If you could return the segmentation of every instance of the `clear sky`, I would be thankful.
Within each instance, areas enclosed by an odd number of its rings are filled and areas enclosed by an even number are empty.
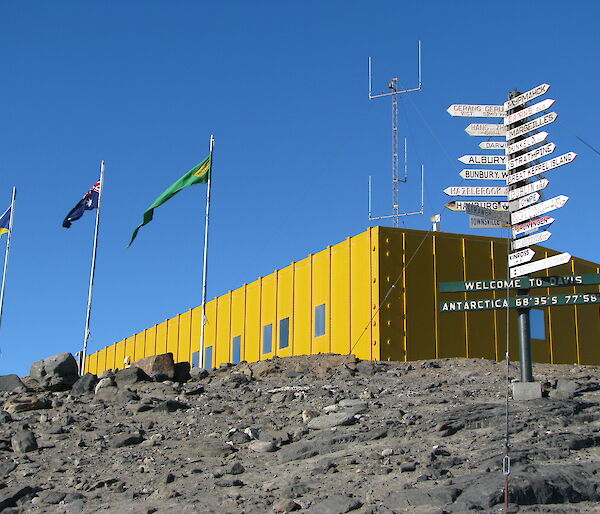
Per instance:
[[[398,77],[403,87],[417,86],[417,40],[423,40],[423,91],[402,97],[400,137],[409,137],[409,183],[401,186],[401,210],[419,210],[419,164],[426,166],[425,214],[404,219],[407,228],[428,229],[430,215],[441,212],[443,231],[507,236],[506,231],[469,230],[467,215],[444,210],[444,187],[461,184],[459,156],[477,152],[481,138],[469,137],[463,130],[472,119],[450,117],[445,111],[451,103],[501,104],[514,87],[524,91],[546,81],[553,86],[545,98],[555,98],[559,120],[546,128],[558,146],[554,156],[573,150],[580,155],[574,163],[548,173],[547,196],[568,195],[571,201],[557,212],[548,246],[600,263],[596,233],[600,158],[573,134],[599,149],[598,116],[600,3],[591,0],[506,3],[427,1],[416,2],[278,1],[28,1],[0,2],[1,113],[0,126],[0,211],[8,205],[13,184],[18,192],[3,324],[0,330],[0,373],[27,374],[32,361],[63,351],[78,352],[82,343],[95,213],[88,212],[68,230],[60,226],[65,215],[98,179],[100,160],[107,161],[90,353],[200,304],[205,185],[187,189],[155,211],[155,221],[142,229],[132,248],[125,248],[146,207],[167,187],[207,155],[210,133],[216,135],[208,293],[212,298],[367,229],[367,175],[373,175],[373,214],[391,213],[390,99],[368,100],[367,58],[374,57],[373,90],[386,91],[390,77]]]

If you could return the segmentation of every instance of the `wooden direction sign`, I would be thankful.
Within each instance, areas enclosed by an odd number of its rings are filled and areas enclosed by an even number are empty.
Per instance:
[[[444,193],[450,196],[506,196],[508,193],[508,186],[451,186],[444,189]]]
[[[469,117],[504,117],[506,113],[503,105],[483,105],[461,104],[452,104],[446,111],[452,116]]]
[[[506,180],[509,174],[507,170],[480,169],[467,169],[462,170],[459,175],[464,179],[496,180]]]
[[[517,172],[510,174],[507,178],[507,185],[513,184],[534,176],[544,173],[553,169],[573,162],[576,158],[577,154],[573,152],[570,152],[546,161],[544,161],[538,164]]]
[[[489,209],[503,211],[508,211],[509,203],[504,201],[453,201],[446,204],[445,203],[445,207],[451,210],[456,211],[466,211],[466,207],[468,204],[481,206]]]
[[[503,223],[509,223],[510,219],[509,217],[510,215],[508,212],[491,209],[479,205],[475,205],[471,203],[467,203],[465,210],[468,214],[476,216],[493,220],[497,220]]]
[[[511,244],[511,248],[513,251],[518,249],[527,247],[532,245],[541,243],[547,240],[551,237],[551,232],[547,231],[543,231],[538,233],[512,241]]]
[[[504,149],[506,148],[507,143],[503,141],[487,141],[483,142],[480,142],[479,145],[480,148],[485,150],[489,150]]]
[[[595,285],[600,284],[600,274],[581,274],[577,275],[563,275],[539,277],[520,277],[512,279],[477,280],[460,282],[443,282],[439,284],[439,290],[441,293],[454,292],[465,292],[495,290],[520,289],[526,289],[544,287],[566,287],[584,285]]]
[[[532,116],[548,109],[556,102],[552,99],[546,99],[536,104],[532,105],[512,114],[505,117],[504,122],[505,125],[509,125],[528,117]]]
[[[543,216],[538,218],[530,220],[521,224],[515,225],[512,227],[513,237],[517,237],[520,235],[524,235],[529,234],[538,230],[543,227],[546,227],[552,224],[556,220],[549,216]]]
[[[542,179],[534,182],[529,183],[524,186],[510,190],[509,189],[508,198],[510,200],[514,200],[521,197],[540,190],[545,188],[550,182],[546,179]]]
[[[524,208],[534,204],[541,198],[540,193],[534,192],[530,194],[509,202],[509,210],[512,212],[517,211]]]
[[[465,130],[469,135],[474,136],[485,136],[489,137],[494,136],[505,136],[507,132],[506,126],[502,124],[478,124],[474,123],[467,126]]]
[[[546,84],[544,83],[514,98],[509,100],[504,103],[504,109],[509,110],[521,105],[529,101],[546,93],[550,88],[550,84]]]
[[[465,164],[469,164],[500,165],[504,165],[506,162],[506,155],[464,155],[457,160]]]
[[[440,312],[472,311],[487,310],[507,308],[532,308],[571,305],[592,304],[596,304],[600,303],[600,294],[596,293],[575,293],[571,294],[540,296],[519,296],[504,298],[497,298],[477,300],[457,301],[446,301],[440,303]]]
[[[529,262],[535,254],[535,252],[529,248],[517,251],[508,255],[508,261],[510,267],[515,266]]]
[[[469,218],[469,224],[470,228],[477,229],[487,228],[494,229],[510,228],[512,226],[506,222],[502,222],[501,220],[484,218],[485,217],[473,216],[472,214]]]
[[[526,220],[537,217],[548,212],[558,209],[565,205],[569,198],[564,195],[560,195],[540,203],[512,213],[511,216],[511,221],[512,225],[515,225]]]
[[[551,123],[555,121],[558,116],[556,112],[551,112],[506,132],[506,140],[508,141],[516,138],[526,133]]]
[[[530,147],[543,141],[548,137],[548,132],[543,131],[526,138],[516,142],[512,144],[508,145],[508,149],[507,154],[513,154],[523,150]]]
[[[554,151],[557,146],[553,143],[549,143],[542,146],[508,161],[508,169],[511,170],[529,163],[529,162],[539,159],[548,155]]]
[[[514,278],[520,276],[529,274],[538,271],[567,263],[571,259],[571,255],[568,253],[563,253],[554,256],[518,266],[513,267],[509,269],[510,274],[510,278]]]

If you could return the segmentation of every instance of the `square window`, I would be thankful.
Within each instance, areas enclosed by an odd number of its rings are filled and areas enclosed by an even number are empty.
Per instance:
[[[272,352],[272,324],[268,324],[263,327],[263,354],[267,354]]]
[[[232,343],[232,364],[239,364],[241,359],[241,336],[237,336],[233,338]]]
[[[315,307],[315,338],[320,336],[325,335],[325,326],[326,313],[325,304],[322,304]]]
[[[530,309],[530,321],[531,339],[546,340],[545,321],[545,311],[540,309]]]
[[[205,357],[204,368],[207,369],[212,369],[213,367],[213,348],[214,347],[210,346],[205,348]]]
[[[279,327],[279,348],[282,349],[289,347],[289,318],[284,318],[280,320]]]

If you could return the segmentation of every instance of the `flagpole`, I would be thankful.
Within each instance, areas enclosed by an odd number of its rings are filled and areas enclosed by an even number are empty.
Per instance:
[[[96,214],[96,218],[91,266],[88,295],[85,330],[81,360],[80,370],[80,375],[85,374],[85,368],[87,352],[87,348],[90,332],[90,324],[92,304],[94,279],[95,273],[97,250],[97,246],[99,233],[100,221],[101,201],[103,189],[104,173],[105,164],[103,159],[101,162],[99,191],[98,200],[98,205]]]
[[[9,259],[11,238],[12,234],[13,223],[14,217],[14,211],[16,196],[16,187],[13,187],[10,212],[9,230],[7,236],[7,242],[4,262],[2,278],[2,284],[0,290],[0,325],[1,325],[5,291],[6,279]]]
[[[210,148],[211,166],[208,178],[205,217],[204,249],[203,266],[202,291],[202,315],[200,335],[200,341],[199,364],[200,368],[204,368],[205,364],[205,350],[204,346],[205,340],[205,330],[204,330],[206,322],[205,308],[206,304],[207,280],[208,249],[209,235],[210,194],[211,190],[212,170],[212,156],[214,145],[214,137],[211,133],[210,140]]]

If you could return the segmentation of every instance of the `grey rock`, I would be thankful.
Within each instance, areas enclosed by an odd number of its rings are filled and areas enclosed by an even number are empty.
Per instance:
[[[144,381],[149,381],[150,378],[146,372],[140,368],[136,366],[131,366],[131,367],[118,371],[115,375],[115,381],[118,388],[122,388]]]
[[[310,420],[307,424],[308,428],[315,429],[324,429],[348,425],[354,423],[355,419],[353,415],[348,413],[340,412],[342,413],[333,413],[326,415],[317,417]]]
[[[11,445],[14,452],[19,453],[25,453],[33,451],[39,448],[35,436],[32,431],[26,430],[20,430],[14,434],[11,440]]]
[[[17,463],[14,461],[10,459],[4,459],[0,461],[0,479],[4,478],[10,474],[17,467]]]
[[[307,512],[318,514],[344,514],[362,507],[362,502],[358,499],[342,495],[333,495],[326,498],[326,499],[314,502]]]
[[[132,367],[137,367],[144,371],[148,376],[157,381],[169,380],[173,380],[175,376],[175,365],[172,353],[168,353],[146,357],[138,360],[132,363]]]
[[[0,392],[27,392],[28,389],[18,376],[13,374],[0,376]]]
[[[65,499],[67,493],[63,492],[54,490],[47,491],[39,492],[38,496],[41,502],[47,504],[55,505],[59,503]]]
[[[417,488],[390,492],[382,501],[384,506],[395,511],[404,511],[413,508],[425,506],[440,507],[453,503],[461,493],[461,490],[455,487],[444,487],[429,488],[425,489]]]
[[[28,485],[26,486],[21,486],[9,487],[0,489],[0,511],[5,511],[5,509],[16,506],[18,501],[24,497],[31,494],[35,492],[35,489]]]
[[[4,410],[0,410],[0,423],[9,423],[13,421],[11,414]]]
[[[98,382],[97,376],[91,373],[87,373],[79,378],[73,385],[70,393],[74,396],[79,396],[84,394],[93,392]]]
[[[578,388],[578,384],[574,381],[569,379],[559,378],[556,384],[556,391],[573,394],[573,393],[577,392]]]
[[[190,380],[191,377],[190,372],[191,367],[189,362],[180,362],[174,364],[174,381],[180,383],[184,383]]]
[[[215,485],[215,486],[222,487],[236,487],[243,486],[244,484],[241,480],[237,479],[218,479],[214,481]]]
[[[241,463],[237,462],[231,466],[227,472],[229,474],[236,475],[241,474],[245,472],[245,468]]]
[[[300,505],[294,501],[290,499],[281,499],[273,504],[273,511],[279,513],[284,513],[296,511],[301,509]]]
[[[360,399],[343,399],[339,401],[339,406],[344,408],[353,407],[368,408],[369,404],[365,401]]]
[[[268,441],[254,440],[248,444],[248,448],[253,451],[259,453],[267,453],[276,451],[277,447],[275,445],[272,441]]]
[[[118,448],[126,446],[135,445],[141,443],[144,439],[140,432],[136,432],[138,433],[123,434],[116,436],[111,442],[111,446],[114,448]]]
[[[167,400],[162,402],[158,405],[152,409],[152,412],[165,413],[176,412],[174,411],[189,409],[190,407],[185,403],[179,401],[173,400]]]
[[[112,377],[103,377],[105,378],[100,378],[96,385],[94,389],[94,391],[96,394],[102,389],[106,387],[115,387],[115,385],[114,381]]]
[[[191,380],[197,381],[205,378],[208,377],[209,371],[204,368],[196,368],[198,367],[190,369],[190,374]]]
[[[30,367],[30,377],[37,381],[43,388],[53,391],[60,391],[69,389],[79,378],[78,367],[75,359],[72,354],[65,352],[53,356],[36,362]]]
[[[231,454],[234,450],[228,445],[219,443],[212,441],[199,441],[195,447],[200,457],[225,457]]]

